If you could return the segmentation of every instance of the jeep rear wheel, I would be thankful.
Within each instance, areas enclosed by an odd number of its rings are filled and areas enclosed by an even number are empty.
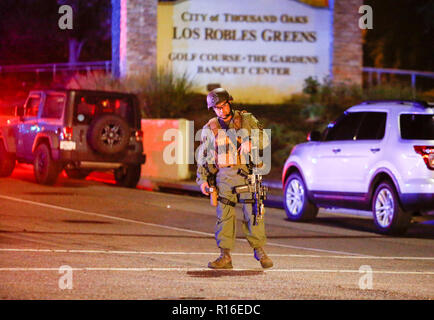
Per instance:
[[[137,184],[139,181],[141,173],[141,166],[140,164],[136,164],[134,165],[130,165],[121,167],[117,169],[115,169],[114,174],[115,179],[118,185],[121,186],[131,188],[135,188]]]
[[[130,130],[127,122],[118,116],[109,114],[94,119],[90,125],[87,138],[90,145],[94,150],[102,154],[111,155],[117,154],[125,150],[129,142],[130,134]]]
[[[15,167],[15,164],[16,160],[14,155],[7,152],[3,144],[3,141],[0,140],[0,177],[7,177],[11,175]]]
[[[53,185],[56,181],[60,172],[60,164],[56,161],[52,159],[50,150],[48,146],[43,143],[36,148],[34,162],[34,175],[36,179],[37,183],[47,185]]]
[[[91,172],[91,170],[79,169],[69,169],[65,168],[65,172],[69,178],[76,179],[85,179]]]
[[[308,191],[306,187],[304,182],[299,173],[292,173],[287,180],[285,184],[284,191],[284,205],[287,217],[292,221],[304,222],[305,221],[313,220],[316,216],[318,212],[318,208],[314,204],[310,202],[307,195]]]
[[[378,231],[383,234],[394,235],[401,235],[405,233],[410,225],[411,217],[411,213],[403,211],[400,206],[398,197],[394,187],[390,182],[385,181],[379,184],[375,191],[372,202],[372,209],[374,221]]]

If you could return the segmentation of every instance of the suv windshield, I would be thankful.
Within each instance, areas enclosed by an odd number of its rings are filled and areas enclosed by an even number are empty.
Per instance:
[[[89,124],[94,119],[105,114],[115,114],[126,120],[130,126],[135,126],[135,112],[132,99],[128,96],[107,96],[97,95],[78,93],[75,101],[74,120],[75,124]]]
[[[400,114],[400,123],[401,135],[402,139],[421,140],[434,140],[434,116],[430,114]]]

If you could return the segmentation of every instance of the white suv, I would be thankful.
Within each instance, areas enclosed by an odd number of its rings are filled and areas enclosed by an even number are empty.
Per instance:
[[[401,101],[367,101],[348,109],[334,122],[330,123],[322,134],[317,131],[311,132],[306,143],[299,144],[294,147],[283,168],[282,179],[284,187],[284,205],[288,218],[293,221],[307,221],[317,217],[318,207],[331,208],[346,208],[372,211],[375,224],[380,233],[389,234],[403,234],[407,229],[414,213],[427,212],[434,209],[434,110],[427,102]]]

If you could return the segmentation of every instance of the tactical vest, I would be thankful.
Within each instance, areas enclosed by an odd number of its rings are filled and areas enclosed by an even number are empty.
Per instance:
[[[249,163],[245,155],[240,155],[237,149],[242,143],[242,136],[235,136],[239,129],[246,129],[248,134],[250,134],[250,126],[249,121],[246,121],[251,114],[244,110],[243,111],[235,110],[233,117],[234,129],[235,131],[233,136],[227,134],[228,132],[222,129],[217,117],[212,118],[207,124],[213,133],[215,138],[215,158],[216,166],[219,168]]]

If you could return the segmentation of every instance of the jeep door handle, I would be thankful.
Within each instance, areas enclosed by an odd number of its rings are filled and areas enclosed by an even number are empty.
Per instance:
[[[372,148],[369,150],[373,153],[379,152],[381,149],[379,148]]]
[[[334,149],[331,150],[335,153],[337,153],[341,152],[341,149],[340,148],[336,148]]]

